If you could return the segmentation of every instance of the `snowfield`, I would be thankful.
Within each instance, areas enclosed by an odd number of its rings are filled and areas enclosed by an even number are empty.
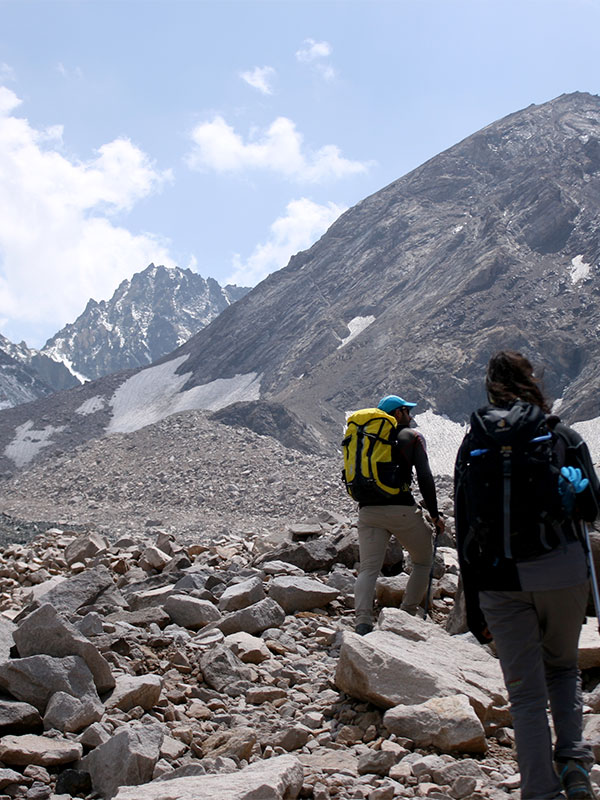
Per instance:
[[[189,410],[217,410],[238,401],[258,400],[260,396],[261,377],[254,373],[239,375],[226,379],[218,379],[206,384],[182,391],[184,385],[189,379],[190,373],[176,375],[176,370],[189,356],[185,355],[162,364],[144,369],[127,380],[117,389],[110,401],[113,411],[113,416],[107,428],[107,433],[132,432],[161,420],[177,412]]]

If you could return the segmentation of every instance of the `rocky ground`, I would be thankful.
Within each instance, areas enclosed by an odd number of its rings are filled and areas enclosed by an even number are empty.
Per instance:
[[[430,797],[434,800],[509,800],[519,792],[510,721],[497,659],[463,631],[447,478],[439,481],[450,533],[440,542],[434,570],[432,619],[415,619],[398,610],[411,566],[398,549],[391,547],[377,589],[379,617],[375,632],[361,638],[353,633],[353,591],[358,555],[354,508],[339,483],[339,461],[289,451],[268,437],[212,423],[201,412],[175,416],[138,433],[108,437],[22,473],[1,487],[0,638],[0,798],[70,798],[258,800]],[[600,742],[600,694],[594,690],[599,659],[596,628],[583,654],[586,671],[586,735]]]

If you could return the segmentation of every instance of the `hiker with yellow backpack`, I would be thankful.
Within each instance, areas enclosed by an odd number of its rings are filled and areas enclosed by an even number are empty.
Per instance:
[[[388,543],[392,535],[410,553],[412,568],[401,608],[412,615],[416,614],[426,592],[433,557],[432,530],[421,507],[416,502],[411,490],[412,473],[414,467],[424,504],[438,534],[444,531],[444,522],[438,510],[435,485],[429,464],[424,437],[411,426],[411,412],[417,403],[408,402],[396,395],[388,395],[381,399],[377,408],[361,409],[348,417],[343,446],[344,463],[343,478],[349,495],[359,503],[358,529],[360,566],[355,588],[355,631],[362,636],[373,629],[373,607],[376,581],[383,564]]]

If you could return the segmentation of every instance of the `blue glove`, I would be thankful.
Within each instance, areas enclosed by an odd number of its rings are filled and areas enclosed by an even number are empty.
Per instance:
[[[580,469],[572,467],[562,467],[558,486],[563,508],[568,515],[572,514],[575,502],[575,496],[585,490],[589,483],[588,479],[583,477]]]

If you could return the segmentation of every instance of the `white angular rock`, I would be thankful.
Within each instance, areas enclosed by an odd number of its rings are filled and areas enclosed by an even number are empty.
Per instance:
[[[161,572],[171,560],[171,556],[164,552],[154,545],[151,545],[144,550],[139,560],[139,564],[145,571],[155,570]]]
[[[172,584],[158,587],[144,591],[135,592],[129,596],[129,609],[135,611],[154,606],[162,606],[170,596],[176,592],[176,587]]]
[[[199,800],[204,797],[213,800],[296,800],[302,787],[303,777],[303,769],[299,760],[292,756],[286,755],[257,761],[241,770],[228,774],[215,774],[176,778],[151,783],[141,787],[129,787],[120,789],[114,800]]]
[[[452,637],[430,622],[421,620],[397,609],[383,609],[379,619],[379,629],[362,637],[352,633],[345,633],[335,676],[336,685],[350,695],[386,708],[401,704],[420,704],[432,698],[465,694],[483,723],[494,716],[494,708],[506,705],[504,685],[498,661],[483,648],[457,637]]]
[[[242,631],[240,632],[231,634],[225,637],[225,643],[240,660],[245,663],[259,664],[271,657],[271,653],[264,641],[260,638]]]
[[[413,740],[418,747],[433,746],[446,753],[457,752],[486,753],[487,746],[484,728],[465,695],[457,695],[453,697],[437,697],[417,705],[398,705],[384,713],[383,722],[390,732]]]

